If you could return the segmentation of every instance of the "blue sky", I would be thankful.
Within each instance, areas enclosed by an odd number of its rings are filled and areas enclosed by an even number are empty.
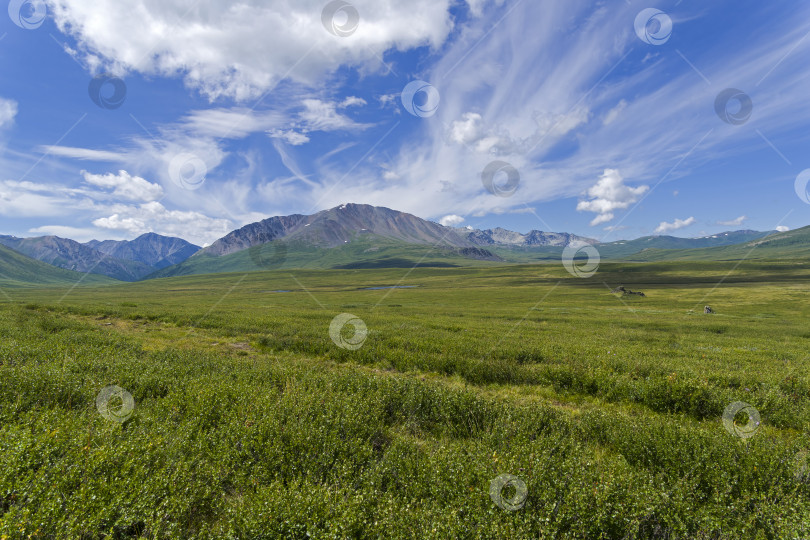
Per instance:
[[[810,208],[797,193],[794,180],[810,166],[810,61],[810,5],[796,2],[693,2],[489,0],[358,0],[336,4],[316,0],[114,0],[11,0],[0,34],[0,232],[20,236],[55,234],[80,240],[133,238],[149,230],[207,244],[237,227],[272,215],[310,213],[347,202],[382,205],[453,225],[571,232],[606,241],[659,233],[694,236],[741,228],[764,230],[810,225]],[[504,171],[494,177],[494,194],[485,188],[481,174],[492,161],[507,164],[520,176],[514,191],[506,189]],[[741,91],[724,106],[716,107],[716,99],[729,87]],[[127,93],[107,108],[116,84]],[[403,89],[414,81],[421,92],[403,95]],[[748,98],[753,109],[738,111]]]

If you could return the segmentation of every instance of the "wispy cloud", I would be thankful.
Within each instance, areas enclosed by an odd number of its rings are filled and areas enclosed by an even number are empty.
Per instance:
[[[0,98],[0,129],[12,123],[17,115],[18,109],[18,104],[15,100]]]
[[[731,220],[723,221],[718,221],[717,224],[723,226],[741,226],[748,218],[744,215]]]
[[[665,233],[677,230],[693,225],[696,221],[694,217],[690,217],[685,219],[675,219],[672,223],[666,222],[661,222],[655,230],[655,234],[665,234]]]
[[[112,151],[82,148],[59,146],[42,146],[38,148],[43,153],[58,157],[62,157],[74,159],[95,161],[100,162],[125,162],[127,159],[127,154],[123,152],[116,152]]]

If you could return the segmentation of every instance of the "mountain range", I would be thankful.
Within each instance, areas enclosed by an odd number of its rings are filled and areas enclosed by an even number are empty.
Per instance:
[[[0,235],[0,245],[10,249],[0,249],[0,268],[0,278],[27,282],[22,257],[34,259],[30,271],[53,281],[75,277],[77,272],[128,281],[192,274],[284,268],[366,268],[432,266],[436,267],[535,262],[558,259],[565,247],[585,243],[597,245],[601,258],[634,261],[686,259],[708,260],[733,259],[758,246],[758,253],[776,256],[785,250],[810,255],[810,228],[783,233],[742,230],[695,238],[652,236],[606,243],[567,233],[534,230],[524,234],[501,228],[480,230],[469,227],[449,227],[392,209],[360,204],[345,204],[310,215],[275,216],[236,229],[203,249],[182,239],[147,233],[131,241],[95,240],[84,243],[54,236],[27,238]],[[53,274],[53,267],[74,272]]]
[[[181,262],[201,248],[181,239],[148,233],[130,241],[91,241],[83,244],[73,240],[52,236],[21,238],[10,236],[0,236],[0,244],[39,261],[64,269],[84,273],[99,274],[125,281],[137,281],[162,268]]]

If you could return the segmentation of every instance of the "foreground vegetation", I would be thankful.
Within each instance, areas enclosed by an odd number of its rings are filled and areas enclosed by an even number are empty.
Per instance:
[[[810,264],[728,263],[603,264],[591,279],[575,279],[557,265],[405,270],[286,271],[195,276],[89,289],[6,288],[0,319],[0,537],[17,538],[802,538],[810,536],[810,364],[807,360]],[[368,326],[367,340],[356,351],[338,347],[329,334],[330,321],[340,313],[352,313]],[[757,408],[763,422],[748,439],[730,434],[720,421],[725,407],[740,400]],[[96,396],[110,384],[130,392],[136,405],[127,423],[109,421],[97,411]],[[526,502],[511,510],[490,497],[491,482],[502,474],[513,474],[526,484]],[[610,290],[622,284],[647,296],[614,296]],[[717,314],[703,315],[703,305],[711,305]],[[366,289],[398,285],[406,289]]]

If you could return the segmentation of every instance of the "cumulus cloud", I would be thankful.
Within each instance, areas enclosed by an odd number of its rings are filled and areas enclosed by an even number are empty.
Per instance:
[[[468,112],[463,114],[461,120],[453,121],[449,129],[448,137],[450,141],[466,146],[478,153],[509,153],[514,150],[515,144],[507,134],[501,133],[495,133],[492,129],[485,126],[482,116],[477,113]]]
[[[4,127],[12,123],[18,111],[18,105],[16,101],[4,98],[0,98],[0,128]]]
[[[6,216],[47,218],[71,216],[71,225],[54,224],[44,225],[31,229],[32,233],[60,235],[80,240],[96,238],[131,238],[147,232],[180,237],[199,244],[205,241],[211,242],[235,228],[230,220],[212,218],[200,212],[192,211],[169,210],[159,202],[149,201],[134,205],[109,200],[116,190],[123,190],[121,199],[143,201],[143,196],[152,196],[158,193],[156,184],[126,183],[127,174],[120,173],[116,175],[89,175],[88,185],[104,189],[104,191],[87,187],[73,188],[57,184],[46,184],[27,181],[0,181],[0,213]],[[112,187],[113,193],[106,191]]]
[[[49,7],[60,30],[76,39],[75,56],[93,69],[117,72],[132,70],[144,73],[183,77],[188,86],[197,89],[212,100],[225,97],[240,101],[260,96],[284,78],[310,85],[346,64],[368,72],[381,68],[380,57],[389,49],[405,50],[426,45],[436,49],[445,41],[453,26],[450,12],[451,0],[415,0],[403,3],[397,0],[381,0],[354,3],[360,15],[360,24],[352,36],[341,38],[328,32],[320,19],[325,2],[321,0],[245,0],[238,2],[222,2],[218,0],[200,0],[190,9],[186,0],[166,0],[158,3],[147,0],[129,0],[124,8],[119,0],[55,0]],[[479,8],[479,0],[472,3]]]
[[[595,185],[589,188],[586,193],[590,200],[580,201],[577,205],[577,211],[593,212],[598,215],[589,223],[593,226],[610,221],[614,218],[614,211],[627,208],[638,201],[641,196],[649,190],[649,186],[644,185],[633,188],[625,185],[623,179],[618,170],[612,169],[606,169]]]
[[[790,228],[786,226],[777,226],[775,229],[776,231],[781,232],[786,232],[790,230]]]
[[[442,217],[439,221],[439,223],[444,226],[456,226],[464,222],[465,220],[463,217],[453,214]]]
[[[718,221],[717,224],[723,226],[741,226],[748,217],[744,215],[731,220],[723,221]]]
[[[86,182],[92,185],[113,190],[112,195],[119,198],[131,201],[137,201],[148,202],[158,200],[163,194],[163,190],[161,186],[157,184],[151,183],[140,177],[130,175],[126,170],[121,170],[116,174],[110,173],[103,175],[93,174],[86,171],[81,171]]]
[[[93,220],[93,225],[102,229],[122,231],[129,236],[137,236],[147,232],[157,232],[165,235],[181,237],[196,243],[201,243],[224,236],[232,229],[233,225],[229,220],[211,218],[199,212],[189,211],[168,210],[160,202],[152,201],[138,206],[122,205],[116,205],[111,208],[111,215]]]
[[[655,233],[660,234],[666,233],[672,231],[681,229],[689,226],[695,223],[695,217],[690,217],[684,220],[680,219],[676,219],[671,223],[665,222],[661,222],[657,228],[655,229]]]

